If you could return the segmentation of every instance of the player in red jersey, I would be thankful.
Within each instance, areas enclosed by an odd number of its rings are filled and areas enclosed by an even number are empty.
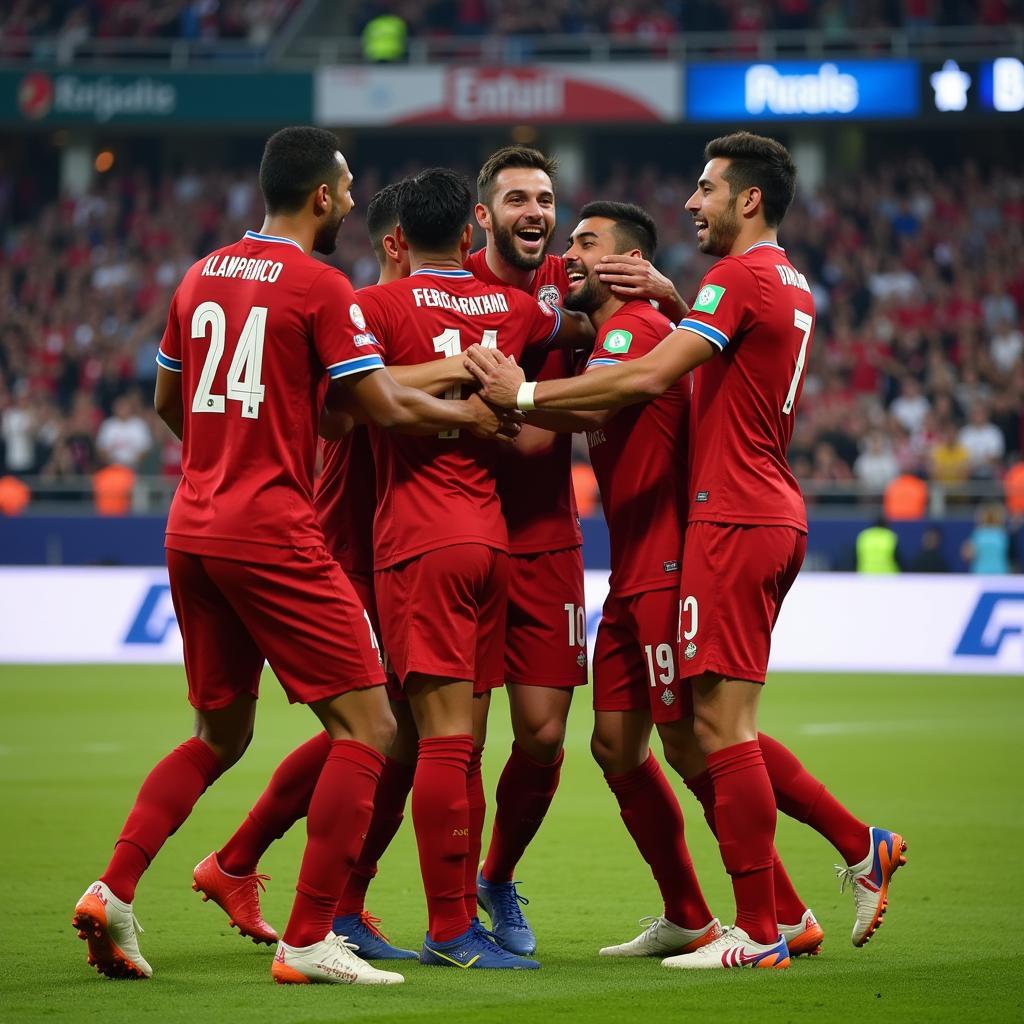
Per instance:
[[[714,818],[724,863],[732,878],[737,906],[736,926],[701,950],[665,960],[667,967],[788,967],[790,953],[778,927],[773,885],[773,843],[776,809],[772,778],[785,783],[792,811],[828,838],[848,862],[840,875],[853,886],[856,908],[853,942],[861,946],[879,925],[886,906],[890,878],[904,859],[905,844],[898,834],[863,824],[833,798],[784,747],[759,742],[756,721],[774,621],[801,564],[807,538],[803,498],[785,460],[815,315],[810,289],[777,243],[777,230],[795,191],[795,168],[787,151],[775,141],[743,132],[711,141],[705,149],[707,164],[687,208],[696,222],[699,248],[723,258],[705,277],[690,315],[646,357],[618,366],[600,368],[572,381],[526,383],[520,370],[491,353],[472,350],[469,355],[490,399],[513,409],[611,409],[656,397],[686,373],[696,369],[690,435],[690,501],[684,553],[680,616],[683,674],[692,681],[694,728],[714,788]]]
[[[377,780],[394,732],[375,635],[351,585],[326,551],[312,502],[317,420],[329,378],[348,388],[371,417],[390,426],[425,429],[471,428],[492,437],[501,422],[482,402],[444,402],[396,384],[384,368],[346,277],[309,254],[333,251],[338,229],[351,206],[351,175],[331,132],[292,127],[270,137],[261,163],[259,180],[268,211],[262,229],[194,264],[174,294],[158,358],[155,408],[183,443],[182,478],[168,517],[167,544],[171,592],[183,638],[190,701],[196,709],[196,735],[157,764],[140,789],[106,870],[79,900],[73,920],[98,971],[112,977],[149,977],[153,971],[139,952],[132,903],[138,881],[167,838],[180,827],[205,789],[241,756],[252,735],[258,686],[265,658],[294,702],[308,703],[332,739],[331,748],[309,804],[307,841],[292,914],[271,971],[278,982],[398,983],[402,975],[371,969],[330,931],[334,908],[369,821]]]
[[[241,825],[222,847],[204,859],[195,869],[193,888],[222,907],[242,935],[252,937],[254,942],[277,943],[277,932],[263,919],[259,897],[261,885],[270,876],[257,874],[257,864],[269,846],[306,813],[316,780],[330,749],[330,736],[322,731],[290,753],[275,770],[268,785]],[[350,873],[335,914],[333,930],[355,946],[361,959],[417,959],[417,953],[391,945],[364,906],[366,889],[376,873],[377,862],[401,823],[415,768],[418,736],[407,704],[390,674],[387,683],[397,730],[382,770],[366,839]],[[373,521],[376,510],[375,469],[367,426],[358,425],[340,439],[325,443],[323,471],[317,483],[315,503],[328,551],[344,570],[379,636],[373,580]],[[369,235],[380,269],[379,285],[409,276],[408,250],[396,245],[398,183],[383,187],[368,203],[365,216]],[[393,375],[410,385],[425,384],[423,371],[436,372],[444,365],[436,361],[425,366],[395,368]]]
[[[482,820],[472,820],[467,780],[469,764],[485,722],[490,690],[503,682],[508,539],[493,476],[496,450],[454,433],[414,438],[372,433],[378,478],[378,510],[374,526],[376,590],[384,640],[392,665],[409,696],[420,737],[412,805],[430,922],[420,961],[428,964],[504,968],[537,967],[537,963],[510,955],[486,938],[474,923],[476,859]],[[407,279],[361,292],[361,301],[386,363],[415,364],[432,355],[452,355],[477,340],[518,356],[530,344],[579,341],[593,334],[585,318],[566,315],[517,291],[480,282],[461,266],[471,238],[469,189],[455,173],[434,168],[405,183],[399,195],[399,241],[409,247],[412,275]]]
[[[495,816],[488,852],[477,881],[479,899],[500,942],[513,952],[529,955],[536,947],[535,937],[523,913],[513,872],[548,810],[559,782],[566,725],[573,688],[587,682],[587,661],[581,537],[571,482],[571,437],[526,426],[513,446],[502,446],[497,485],[508,527],[511,553],[505,671],[514,735],[513,747],[497,787]],[[466,268],[482,281],[513,286],[545,302],[560,304],[569,289],[562,258],[545,253],[555,227],[554,160],[534,149],[513,145],[493,153],[478,175],[477,221],[487,234],[487,245],[467,258]],[[673,314],[685,308],[672,285],[643,259],[615,256],[604,265],[607,281],[621,295],[660,298]],[[571,351],[555,350],[528,356],[523,368],[531,380],[558,378],[574,373],[575,359]],[[483,786],[477,786],[476,812],[482,820],[484,810]],[[476,764],[470,778],[479,779]]]

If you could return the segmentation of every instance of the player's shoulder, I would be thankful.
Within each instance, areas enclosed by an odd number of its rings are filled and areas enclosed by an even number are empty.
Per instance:
[[[636,332],[656,334],[659,339],[670,333],[674,325],[662,312],[646,300],[634,300],[625,304],[618,310],[602,325],[602,329],[628,329]]]
[[[550,305],[562,305],[568,286],[568,280],[564,262],[561,256],[553,254],[547,254],[543,263],[538,269],[534,282],[533,294],[535,298]]]

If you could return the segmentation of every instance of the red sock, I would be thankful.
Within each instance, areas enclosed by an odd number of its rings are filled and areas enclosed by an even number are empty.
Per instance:
[[[203,793],[221,774],[222,769],[213,751],[200,739],[192,738],[174,749],[154,767],[144,781],[117,840],[111,860],[100,878],[118,898],[132,903],[138,881],[165,842],[184,822]]]
[[[232,875],[246,875],[255,871],[261,857],[272,842],[284,835],[295,822],[306,815],[311,797],[331,747],[330,735],[322,731],[291,752],[278,766],[264,791],[236,832],[217,854],[217,860],[222,869]]]
[[[516,866],[541,825],[558,786],[565,752],[560,751],[556,761],[547,764],[533,760],[514,742],[497,787],[495,802],[495,816],[489,848],[482,873],[489,882],[512,882]]]
[[[744,929],[754,942],[769,943],[776,941],[778,934],[773,882],[773,854],[776,808],[769,778],[757,739],[734,745],[708,755],[706,761],[715,789],[714,817],[723,863],[732,880],[736,905],[736,925]]]
[[[307,819],[307,841],[299,873],[295,900],[283,940],[292,947],[303,947],[323,940],[331,929],[336,905],[360,850],[372,815],[374,796],[385,758],[375,749],[354,740],[334,740],[325,761],[309,804]]]
[[[412,813],[427,904],[429,932],[435,942],[445,942],[465,932],[470,926],[464,898],[466,870],[470,828],[467,789],[467,771],[473,748],[473,736],[466,734],[421,739],[412,792]]]
[[[809,825],[829,841],[840,853],[849,865],[864,859],[870,845],[869,827],[850,813],[825,787],[822,783],[811,775],[792,752],[776,740],[759,732],[759,741],[776,796],[779,811]]]
[[[807,908],[797,892],[785,868],[777,851],[773,845],[773,877],[776,912],[781,923],[798,924]],[[717,837],[714,815],[714,786],[709,772],[706,771],[697,776],[683,781],[702,805],[705,818],[712,833]]]
[[[403,819],[406,800],[413,784],[415,765],[409,765],[387,758],[385,762],[375,796],[373,813],[363,846],[336,909],[336,916],[359,914],[364,908],[366,892],[377,871],[378,862],[396,834]]]
[[[465,867],[465,877],[464,898],[467,914],[471,920],[478,915],[476,882],[482,846],[482,833],[486,812],[486,797],[482,779],[481,762],[483,747],[472,751],[467,771],[467,794],[469,814],[469,843]]]
[[[654,754],[650,753],[646,761],[636,769],[618,776],[605,776],[606,782],[619,803],[621,816],[639,851],[650,867],[665,903],[665,917],[680,927],[702,930],[711,921],[712,915],[702,895],[685,841],[683,817],[677,800]]]

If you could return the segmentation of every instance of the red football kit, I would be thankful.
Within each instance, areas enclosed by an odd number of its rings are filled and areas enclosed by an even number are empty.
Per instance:
[[[524,451],[521,445],[503,446],[499,455],[497,486],[508,528],[511,553],[505,679],[513,683],[565,687],[586,684],[586,636],[574,627],[584,607],[582,540],[571,480],[572,439],[570,434],[553,434],[548,445],[535,452]],[[569,286],[562,258],[549,254],[534,274],[527,294],[550,305],[561,305]],[[576,371],[572,352],[554,349],[526,354],[521,364],[529,380],[561,379]],[[478,279],[489,284],[502,284],[487,265],[485,248],[469,255],[464,266]]]
[[[814,301],[807,283],[778,245],[764,241],[738,256],[723,258],[706,274],[689,315],[678,326],[703,336],[721,352],[695,370],[691,413],[689,501],[681,596],[679,633],[684,677],[708,671],[728,677],[763,682],[767,668],[772,627],[803,560],[806,547],[806,514],[802,494],[786,460],[814,325]]]
[[[157,361],[164,369],[181,373],[185,411],[181,480],[169,512],[166,541],[172,595],[182,632],[191,702],[206,710],[227,705],[241,692],[256,692],[264,658],[269,661],[291,700],[308,703],[352,689],[384,682],[376,641],[363,609],[348,580],[327,551],[312,499],[318,418],[328,380],[382,367],[382,361],[364,327],[355,294],[342,273],[310,257],[292,240],[247,232],[244,238],[192,266],[175,292]]]
[[[473,680],[480,690],[502,683],[507,574],[508,534],[493,480],[498,444],[455,430],[431,437],[405,436],[371,429],[377,472],[378,507],[374,525],[375,581],[385,643],[391,661],[402,681],[411,672]],[[423,269],[403,280],[361,290],[360,301],[377,342],[374,350],[390,365],[413,365],[456,354],[476,342],[519,358],[527,347],[546,343],[558,332],[559,311],[508,287],[483,284],[465,270]]]
[[[655,722],[672,721],[692,715],[692,703],[680,691],[675,649],[683,527],[680,511],[686,492],[687,441],[691,380],[689,374],[654,401],[617,411],[603,426],[587,432],[591,458],[608,527],[611,553],[611,575],[594,653],[594,706],[596,710],[650,710]],[[673,330],[669,320],[645,301],[628,301],[600,327],[587,368],[621,363],[644,356]]]

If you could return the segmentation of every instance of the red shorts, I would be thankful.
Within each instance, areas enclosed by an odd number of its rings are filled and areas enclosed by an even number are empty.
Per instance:
[[[350,571],[347,575],[358,597],[369,615],[372,626],[378,638],[381,636],[380,623],[372,574],[360,573]],[[382,659],[386,677],[385,684],[389,700],[396,701],[405,701],[407,698],[392,669],[385,648],[382,652]]]
[[[653,722],[670,722],[692,717],[693,711],[690,686],[680,685],[675,642],[678,619],[678,591],[673,587],[621,597],[609,595],[605,602],[598,629],[594,655],[594,710],[600,711],[650,710]]]
[[[699,522],[688,524],[685,537],[679,611],[680,672],[684,678],[708,672],[729,678],[763,683],[767,672],[772,632],[784,599],[803,564],[807,541],[806,534],[787,526],[755,526]]]
[[[563,688],[584,685],[587,681],[586,623],[582,550],[578,547],[543,553],[512,556],[508,593],[508,610],[505,661],[505,679],[509,683]]]
[[[375,572],[375,585],[385,647],[393,670],[403,683],[410,672],[474,682],[474,692],[482,693],[502,685],[509,555],[482,544],[466,543],[435,550]]]
[[[190,704],[203,711],[225,707],[242,694],[257,694],[264,660],[269,662],[291,702],[308,704],[354,690],[383,684],[384,676],[376,636],[364,607],[344,573],[323,547],[281,549],[281,562],[256,564],[168,549],[166,553],[172,599],[182,635]]]

